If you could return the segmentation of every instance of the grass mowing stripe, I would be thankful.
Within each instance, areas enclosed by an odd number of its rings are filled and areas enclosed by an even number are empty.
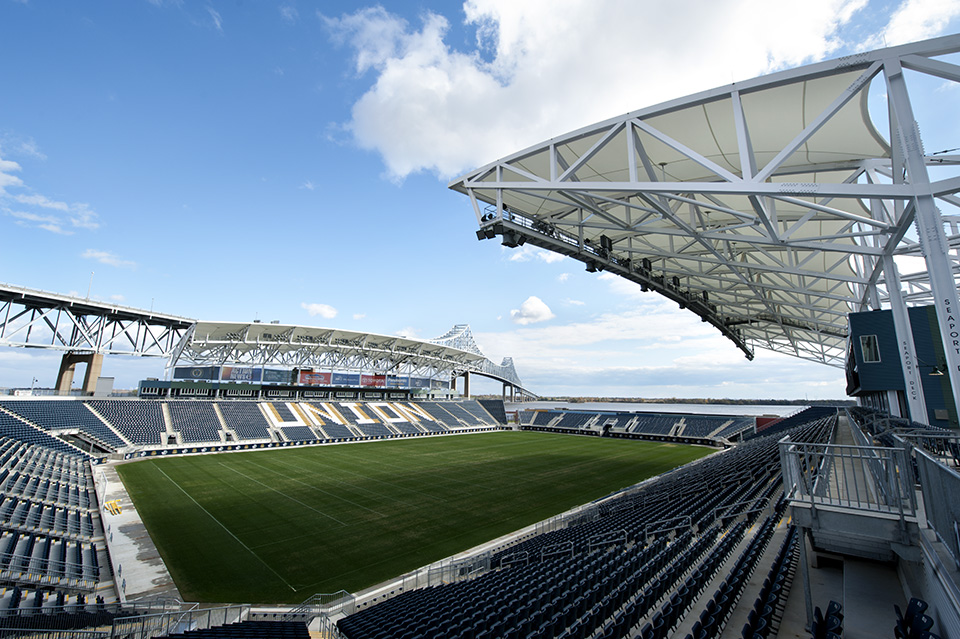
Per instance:
[[[279,475],[284,478],[295,482],[317,491],[318,491],[356,506],[359,508],[372,512],[382,517],[387,515],[358,503],[308,483],[282,473],[269,467],[254,463],[254,465]],[[278,463],[295,468],[300,467],[284,463],[277,460],[272,460]],[[382,494],[367,490],[366,492],[374,495],[379,498]],[[335,483],[350,486],[345,482],[335,480]]]
[[[297,499],[250,476],[236,469],[219,462],[220,466],[244,477],[249,480],[262,486],[265,488],[301,505],[310,510],[322,516],[332,520],[343,526],[347,525],[346,523]]]
[[[292,590],[296,593],[296,589],[288,582],[271,566],[265,562],[231,531],[205,508],[198,502],[184,489],[164,471],[160,467],[155,468],[162,474],[197,506],[244,548],[254,557],[268,568],[272,573]]]
[[[442,499],[428,493],[416,489],[410,488],[391,482],[380,480],[368,475],[354,471],[350,471],[327,464],[313,460],[310,460],[313,465],[345,472],[365,480],[388,485],[394,488],[415,493],[430,499],[437,501],[443,501]]]
[[[117,469],[185,598],[213,602],[297,603],[318,592],[357,591],[611,493],[712,452],[707,449],[625,440],[523,432],[497,432],[445,437],[416,438],[370,443],[297,448],[147,460],[119,465]],[[342,526],[311,511],[298,502],[347,522]],[[181,490],[152,469],[155,462]],[[297,501],[277,497],[278,491]],[[204,509],[190,502],[185,493]]]

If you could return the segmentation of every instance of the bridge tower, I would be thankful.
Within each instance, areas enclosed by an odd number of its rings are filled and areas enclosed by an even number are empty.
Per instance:
[[[77,364],[86,363],[86,368],[82,389],[85,394],[92,394],[96,389],[96,385],[102,369],[103,354],[96,352],[74,352],[66,352],[62,358],[56,384],[56,390],[63,395],[70,392]]]

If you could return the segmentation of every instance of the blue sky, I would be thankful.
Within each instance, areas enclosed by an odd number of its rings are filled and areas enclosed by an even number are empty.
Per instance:
[[[748,363],[734,346],[662,298],[532,247],[510,252],[493,241],[477,242],[470,201],[445,187],[451,178],[531,144],[627,111],[718,85],[864,49],[956,32],[960,3],[954,0],[758,2],[752,1],[512,1],[341,3],[129,0],[89,3],[0,0],[0,38],[7,53],[0,71],[0,224],[0,282],[91,297],[206,320],[265,320],[430,338],[458,323],[469,323],[490,359],[511,356],[529,388],[544,394],[668,397],[843,397],[843,371],[767,353]],[[53,385],[59,355],[0,348],[0,386]],[[162,373],[162,361],[110,358],[103,369],[121,388]],[[956,130],[947,130],[942,143],[957,142]]]

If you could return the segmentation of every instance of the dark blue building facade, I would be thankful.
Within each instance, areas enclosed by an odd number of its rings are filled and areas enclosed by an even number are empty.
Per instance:
[[[907,393],[901,363],[901,354],[895,331],[892,311],[881,310],[849,314],[850,339],[847,363],[847,394],[858,398],[860,404],[908,416],[906,399]],[[946,365],[935,311],[932,306],[908,308],[916,355],[918,370],[926,405],[927,416],[911,416],[912,420],[942,427],[960,428],[955,400],[952,395],[949,379],[945,373]]]

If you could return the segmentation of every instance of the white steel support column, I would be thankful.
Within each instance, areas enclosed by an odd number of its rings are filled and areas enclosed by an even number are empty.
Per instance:
[[[894,417],[910,417],[907,415],[901,415],[900,412],[899,392],[895,390],[886,391],[887,396],[888,410],[889,414]],[[917,421],[922,421],[926,424],[926,420],[914,420]]]
[[[933,196],[929,189],[930,182],[925,163],[919,129],[916,123],[899,59],[885,61],[885,73],[889,99],[893,106],[897,136],[892,136],[892,144],[902,144],[905,164],[911,185],[917,190],[918,194],[915,199],[915,217],[921,248],[924,256],[946,359],[950,384],[955,405],[960,397],[960,303],[948,256],[949,250],[941,217]]]
[[[891,255],[885,254],[883,258],[884,277],[890,302],[904,381],[907,406],[912,420],[925,424],[929,422],[922,386],[922,380],[907,307],[903,298],[901,284],[895,261]],[[895,408],[891,404],[891,412]]]

